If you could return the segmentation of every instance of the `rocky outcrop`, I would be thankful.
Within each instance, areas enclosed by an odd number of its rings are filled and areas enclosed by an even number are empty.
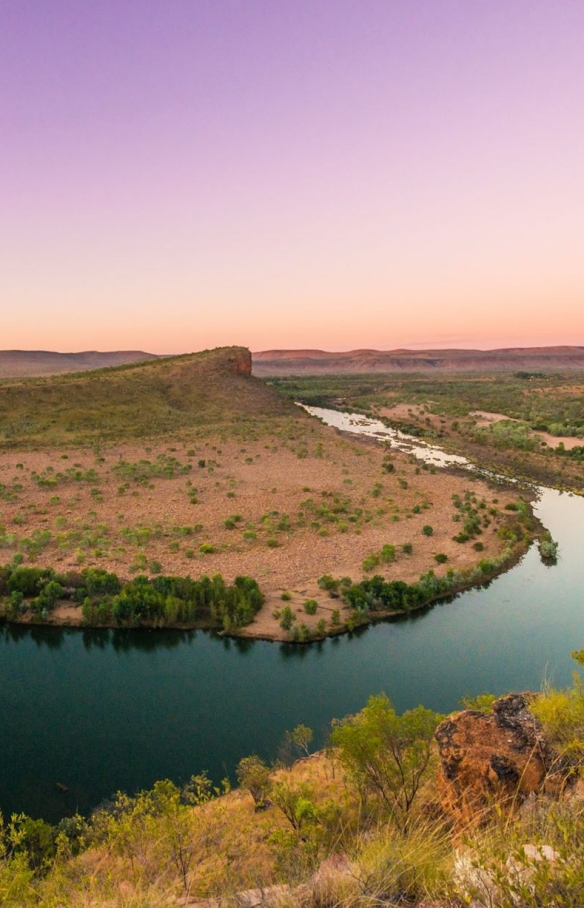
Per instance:
[[[251,376],[252,372],[252,359],[250,350],[243,347],[234,347],[229,350],[227,358],[227,370],[239,375]]]
[[[444,809],[458,824],[486,821],[493,807],[512,809],[520,805],[530,793],[545,791],[556,793],[570,781],[570,768],[563,764],[545,738],[539,722],[529,711],[528,705],[534,694],[511,694],[494,701],[491,714],[466,709],[449,717],[439,725],[436,734],[440,757],[438,787]]]

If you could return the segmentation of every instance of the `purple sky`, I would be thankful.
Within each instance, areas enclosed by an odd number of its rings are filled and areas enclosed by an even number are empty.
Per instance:
[[[0,0],[0,348],[90,349],[142,348],[158,352],[179,352],[235,342],[255,348],[309,347],[502,346],[584,342],[584,3],[571,0],[118,0]]]

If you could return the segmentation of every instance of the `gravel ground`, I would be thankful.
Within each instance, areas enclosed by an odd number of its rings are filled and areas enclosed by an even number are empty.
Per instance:
[[[339,605],[317,588],[317,579],[324,574],[362,579],[362,560],[388,543],[396,545],[396,562],[373,570],[391,579],[415,580],[431,567],[438,574],[451,567],[466,567],[501,551],[503,545],[496,534],[500,519],[495,517],[480,538],[485,550],[480,553],[451,539],[460,528],[453,520],[452,495],[472,491],[490,507],[502,508],[518,494],[494,490],[470,476],[425,471],[399,452],[392,455],[393,473],[384,472],[386,447],[342,436],[309,418],[282,424],[256,438],[234,439],[232,431],[92,449],[1,453],[0,458],[0,562],[6,562],[36,534],[49,531],[51,535],[25,560],[64,569],[98,565],[127,578],[135,573],[222,574],[229,581],[240,573],[255,577],[266,594],[266,604],[246,633],[256,636],[285,637],[272,613],[288,603],[310,628]],[[308,617],[301,608],[307,598],[318,599],[317,615]],[[77,612],[65,608],[57,614],[71,623],[78,619]],[[439,566],[433,556],[445,553],[449,561]],[[411,556],[401,552],[405,542],[413,545]],[[425,524],[433,528],[432,536],[422,534]],[[284,590],[292,596],[286,603],[281,600]],[[199,550],[205,544],[214,550],[206,554]],[[165,468],[174,476],[155,475]]]

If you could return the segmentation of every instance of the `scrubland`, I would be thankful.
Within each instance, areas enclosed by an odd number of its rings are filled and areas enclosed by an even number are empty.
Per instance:
[[[214,789],[204,776],[196,776],[182,790],[167,780],[133,796],[119,793],[87,818],[68,817],[56,827],[22,816],[13,816],[0,831],[0,900],[6,906],[61,906],[67,908],[187,905],[209,908],[222,905],[268,905],[277,908],[366,908],[371,905],[428,908],[512,908],[516,906],[575,908],[582,904],[584,816],[581,782],[584,699],[580,680],[568,692],[549,690],[532,699],[532,723],[551,757],[550,778],[561,763],[565,786],[546,787],[546,779],[527,797],[520,795],[521,779],[506,781],[507,798],[498,797],[496,784],[474,813],[461,824],[441,797],[437,776],[439,757],[433,735],[442,717],[420,706],[398,717],[386,697],[374,695],[360,713],[333,724],[327,751],[310,755],[311,730],[300,725],[286,736],[278,763],[268,766],[253,755],[242,760],[238,768],[239,788],[232,791],[227,783]],[[464,704],[471,722],[490,710],[493,698],[486,694]]]
[[[393,426],[467,456],[481,466],[531,481],[581,492],[584,488],[582,465],[584,458],[584,379],[581,371],[564,374],[520,371],[494,374],[376,375],[308,376],[271,379],[270,383],[284,394],[310,404],[350,410],[378,416]]]
[[[461,473],[434,470],[379,445],[341,436],[306,415],[274,390],[250,376],[247,353],[237,348],[64,378],[5,382],[0,387],[0,548],[5,560],[3,605],[10,620],[84,623],[84,605],[59,598],[44,610],[34,604],[47,591],[114,574],[165,588],[168,579],[222,575],[228,585],[243,575],[257,580],[265,600],[250,624],[225,631],[303,642],[418,605],[465,585],[483,582],[518,556],[537,532],[526,492]],[[398,717],[385,697],[374,696],[360,714],[333,724],[327,750],[310,756],[311,731],[301,726],[286,736],[277,765],[267,766],[252,754],[238,765],[239,789],[215,788],[203,775],[182,788],[163,780],[150,791],[116,795],[88,818],[68,817],[56,827],[22,815],[6,818],[0,833],[0,903],[11,906],[154,908],[165,905],[256,905],[365,908],[374,905],[451,906],[582,905],[584,824],[579,779],[584,723],[584,696],[578,680],[570,692],[547,691],[534,706],[545,733],[571,772],[570,796],[539,792],[523,804],[496,801],[464,828],[445,811],[435,782],[438,756],[433,736],[440,717],[421,707]],[[304,399],[372,412],[393,411],[389,417],[456,447],[466,438],[448,407],[467,407],[459,390],[449,387],[448,405],[425,390],[412,399],[413,385],[394,388],[333,383],[326,388],[305,387]],[[13,597],[12,579],[25,569],[53,568],[36,598]],[[511,469],[518,450],[489,444],[480,448]],[[492,395],[474,402],[473,409],[512,414]],[[538,461],[526,460],[524,473],[543,473]],[[486,696],[466,706],[488,710],[492,698]],[[561,454],[540,456],[552,470]],[[288,383],[288,393],[300,397],[298,383]]]
[[[123,582],[137,577],[222,575],[229,584],[239,575],[256,579],[266,600],[251,624],[237,632],[260,637],[306,641],[404,608],[398,603],[346,600],[348,587],[375,576],[412,585],[426,577],[423,601],[487,578],[519,555],[534,531],[527,506],[516,489],[492,487],[468,475],[434,471],[377,444],[340,436],[246,373],[246,350],[232,349],[58,378],[6,382],[0,389],[0,557],[6,564],[54,568],[64,588],[81,585],[76,576],[89,568],[115,573]],[[65,598],[48,609],[26,609],[26,601],[10,611],[11,620],[41,620],[56,623],[109,623]],[[144,615],[146,623],[165,623],[163,614]]]

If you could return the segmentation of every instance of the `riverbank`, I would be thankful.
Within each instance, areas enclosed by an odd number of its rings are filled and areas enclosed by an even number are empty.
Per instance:
[[[536,514],[561,544],[556,566],[544,564],[533,545],[516,566],[488,583],[401,620],[385,621],[307,646],[267,643],[251,638],[228,638],[197,630],[102,629],[12,625],[0,626],[0,685],[6,692],[2,710],[5,739],[13,742],[0,768],[0,802],[6,815],[21,810],[56,821],[77,811],[88,812],[116,790],[137,791],[166,776],[180,783],[205,768],[216,782],[246,754],[256,753],[273,760],[285,730],[303,723],[315,729],[315,744],[325,746],[322,731],[333,717],[358,711],[371,693],[386,691],[401,712],[422,702],[441,713],[454,709],[462,694],[477,695],[482,691],[539,690],[550,678],[555,685],[569,684],[573,666],[568,653],[583,644],[581,613],[581,529],[584,518],[584,499],[545,490],[535,506]],[[57,780],[69,788],[66,794],[56,788]]]
[[[525,513],[521,524],[515,528],[515,541],[496,558],[482,558],[476,566],[456,571],[451,568],[439,576],[432,569],[409,585],[400,578],[386,581],[380,573],[371,579],[353,582],[346,577],[336,581],[330,574],[320,579],[319,600],[306,600],[302,616],[313,625],[296,623],[298,613],[291,607],[292,595],[287,597],[285,606],[270,615],[271,622],[279,621],[278,631],[265,630],[264,597],[254,579],[237,577],[234,586],[227,586],[220,576],[193,581],[189,578],[161,577],[149,580],[145,577],[123,583],[113,574],[92,570],[62,576],[51,570],[0,567],[0,588],[5,594],[0,604],[0,616],[9,623],[36,626],[95,628],[142,627],[146,629],[214,630],[225,636],[305,644],[346,633],[379,621],[402,618],[454,597],[467,590],[484,585],[517,564],[541,531],[531,514]],[[400,608],[384,607],[382,596],[372,603],[369,591],[372,583],[398,590],[403,600]],[[56,597],[65,592],[62,583],[75,583],[68,590],[68,601]],[[327,625],[321,616],[323,611],[331,613],[331,623]],[[324,591],[328,591],[329,606],[322,599]],[[40,595],[31,599],[30,594],[37,589]],[[183,613],[193,616],[184,621]],[[25,599],[23,592],[29,592],[29,600]],[[288,618],[284,627],[283,614]]]
[[[319,578],[326,574],[358,580],[376,573],[411,584],[432,570],[440,577],[448,571],[471,572],[480,561],[498,559],[507,546],[506,527],[514,525],[524,493],[511,485],[496,488],[480,478],[421,464],[406,453],[388,451],[385,446],[340,434],[299,411],[297,417],[236,427],[210,429],[165,443],[156,439],[84,449],[0,453],[0,549],[13,564],[50,566],[59,574],[78,573],[88,566],[114,572],[127,581],[134,577],[222,575],[229,584],[241,575],[256,579],[266,600],[244,634],[258,639],[293,640],[295,624],[301,639],[321,639],[354,625],[351,609],[333,600],[319,588]],[[75,605],[57,602],[45,615],[15,615],[18,621],[73,626],[112,626],[111,620],[87,619]],[[456,510],[455,501],[467,502],[478,522],[472,535],[457,542],[461,525],[470,515]],[[175,627],[209,627],[209,623],[172,621]],[[392,560],[375,563],[380,552],[393,550]],[[288,608],[292,613],[292,625],[287,625]]]

